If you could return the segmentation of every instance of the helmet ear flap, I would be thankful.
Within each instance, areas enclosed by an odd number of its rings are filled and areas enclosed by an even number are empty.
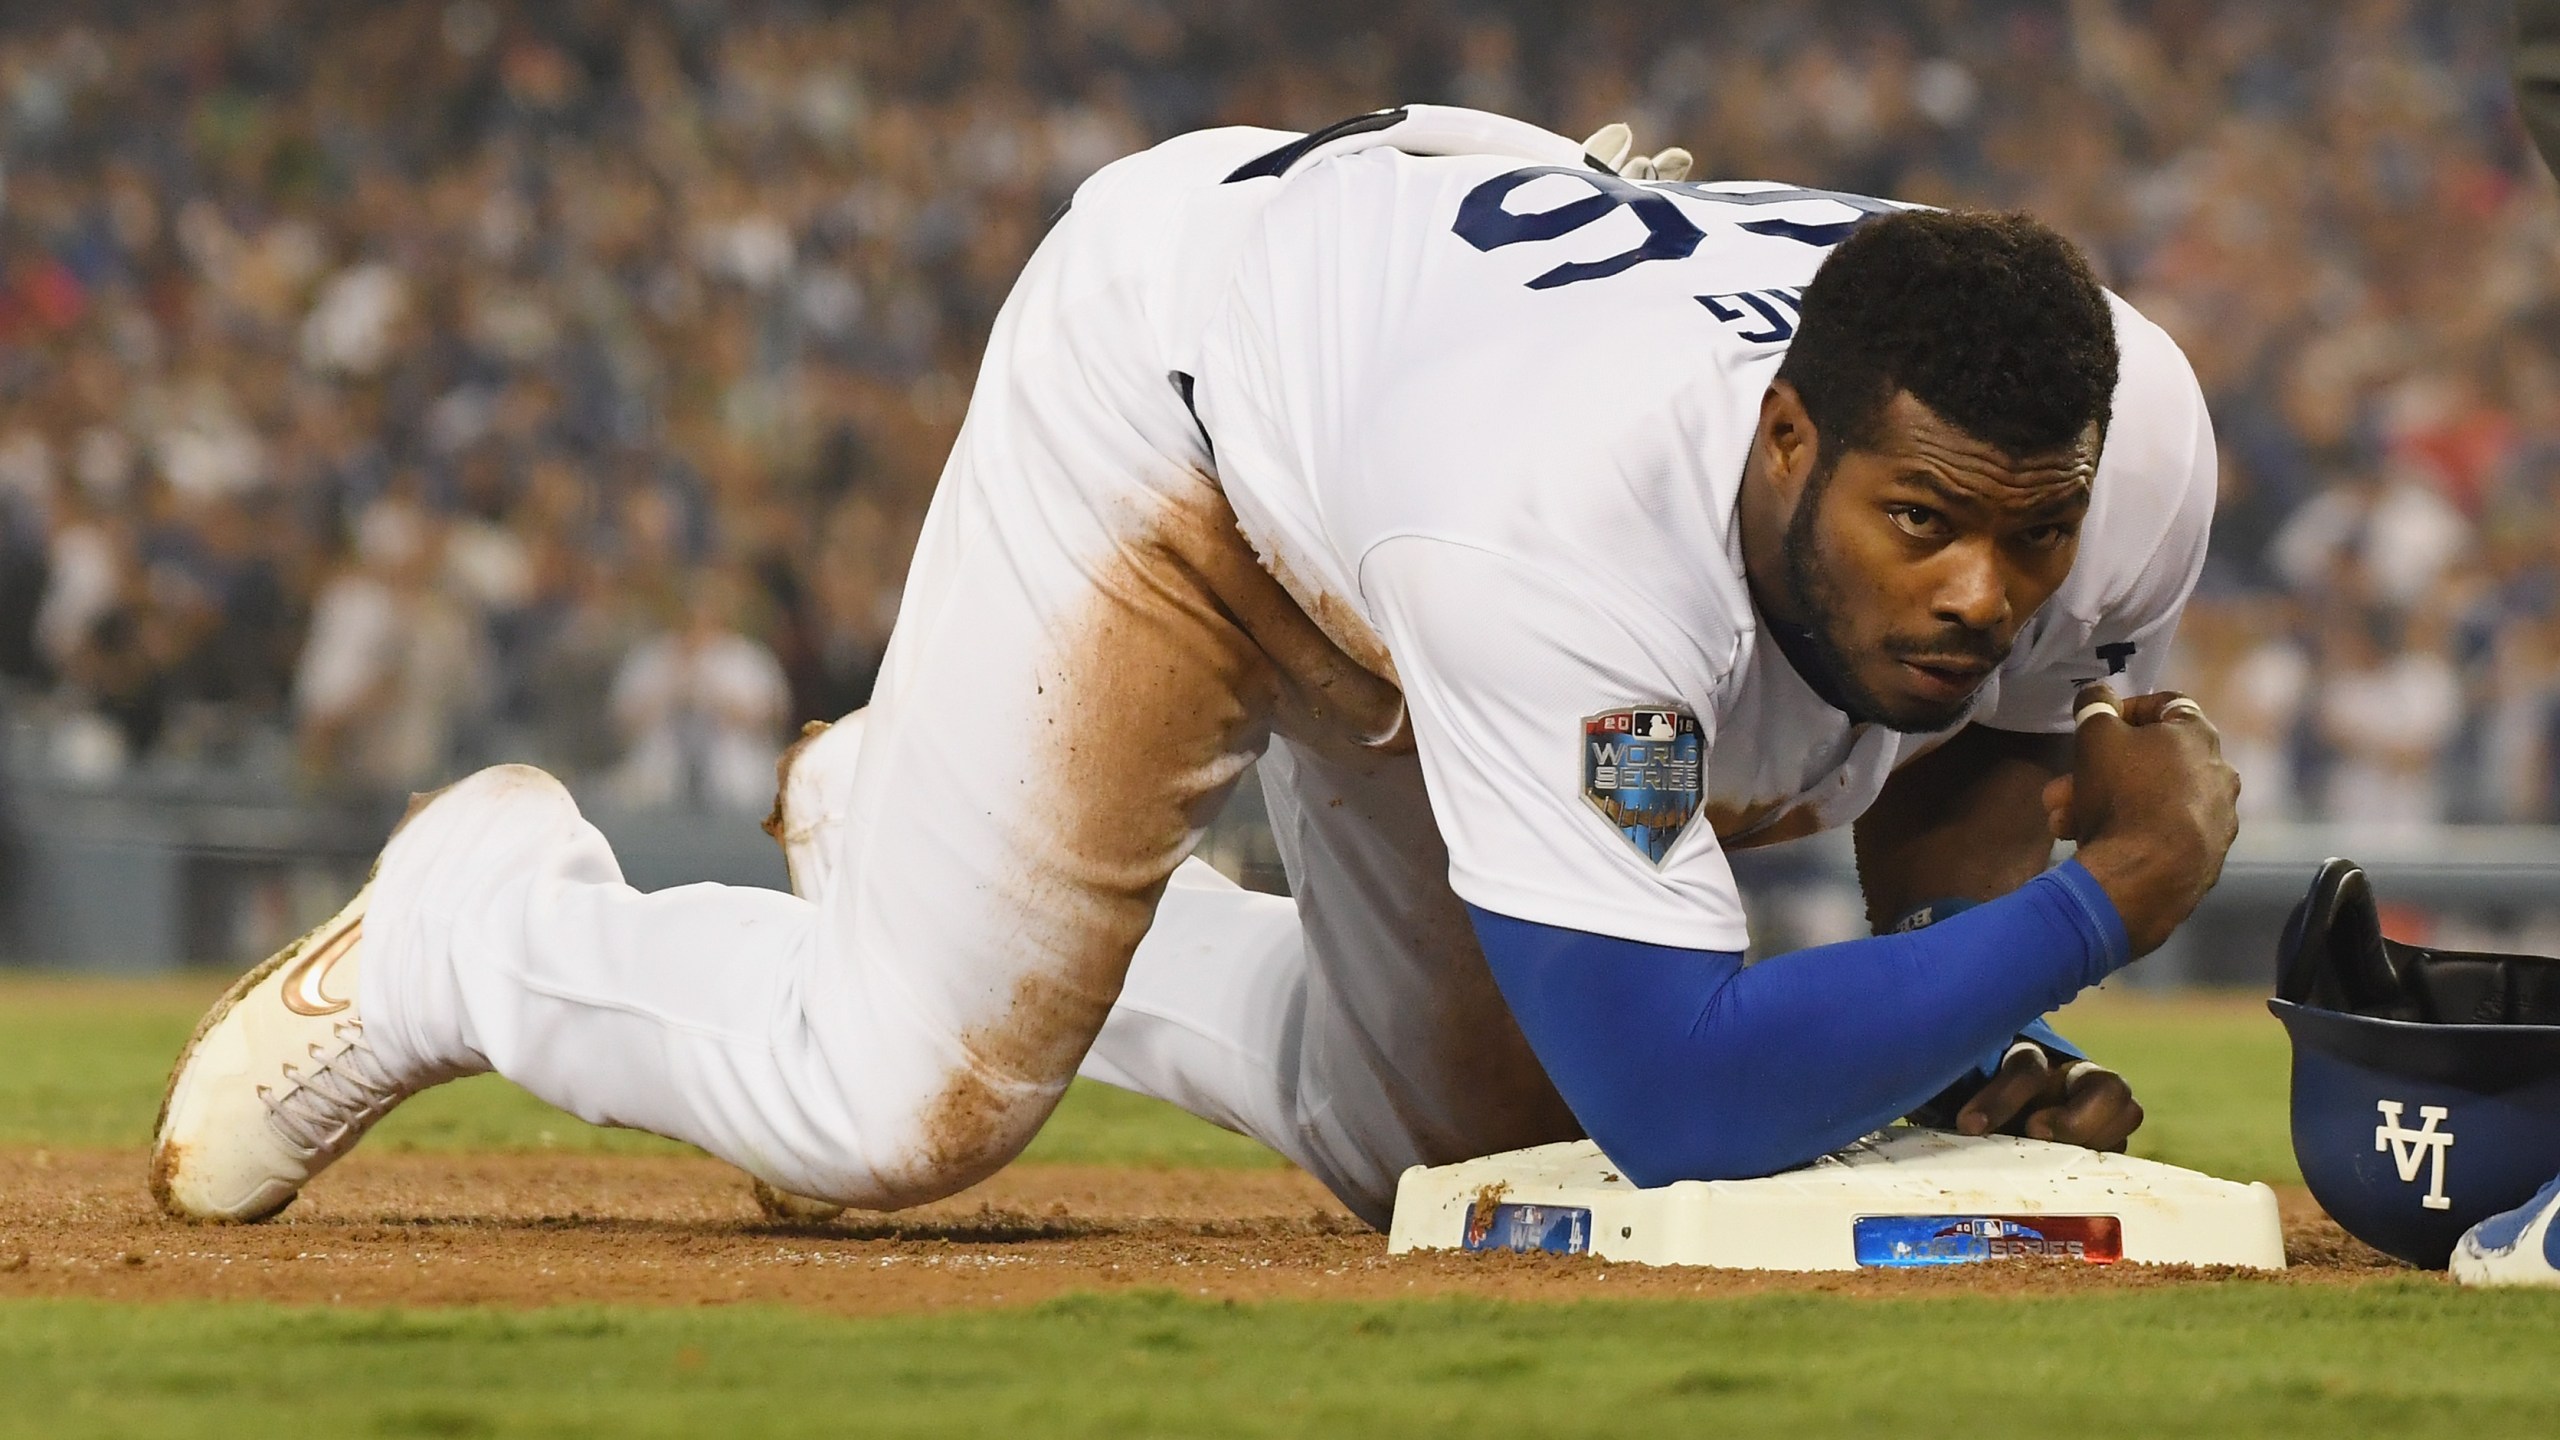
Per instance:
[[[2323,863],[2306,897],[2292,912],[2279,945],[2277,997],[2316,1008],[2389,1019],[2418,1020],[2422,1016],[2412,955],[2382,937],[2377,904],[2365,872],[2352,860],[2332,858]]]

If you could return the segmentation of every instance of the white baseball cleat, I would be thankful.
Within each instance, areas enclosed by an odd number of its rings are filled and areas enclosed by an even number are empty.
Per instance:
[[[2523,1205],[2481,1221],[2464,1234],[2457,1243],[2448,1266],[2454,1278],[2463,1284],[2560,1287],[2560,1225],[2555,1225],[2555,1217],[2560,1217],[2560,1176],[2556,1176]]]
[[[782,848],[794,894],[823,905],[835,881],[832,843],[848,808],[867,712],[857,711],[835,722],[812,721],[803,726],[802,735],[778,759],[776,802],[762,826]]]
[[[374,877],[330,920],[242,976],[210,1009],[177,1057],[155,1130],[148,1186],[164,1210],[181,1219],[246,1223],[265,1219],[284,1209],[307,1182],[353,1147],[376,1121],[408,1096],[464,1072],[454,1069],[395,1076],[369,1041],[358,1002],[367,909],[394,866],[409,885],[431,878],[450,885],[454,865],[488,865],[518,837],[536,838],[576,812],[559,781],[534,767],[500,764],[413,800],[376,863]]]
[[[857,711],[836,722],[811,721],[778,761],[776,802],[762,826],[781,846],[795,895],[824,905],[835,881],[832,845],[848,804],[867,711]],[[778,1189],[762,1179],[751,1179],[751,1193],[760,1211],[771,1221],[791,1223],[825,1223],[844,1213],[846,1206]]]
[[[157,1123],[149,1177],[150,1190],[166,1213],[187,1220],[256,1222],[285,1209],[307,1181],[349,1149],[372,1124],[413,1091],[386,1073],[367,1044],[355,1001],[363,921],[372,889],[368,883],[336,916],[244,975],[211,1008],[178,1056]]]

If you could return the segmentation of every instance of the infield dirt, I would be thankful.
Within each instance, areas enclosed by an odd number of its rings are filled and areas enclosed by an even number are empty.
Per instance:
[[[1385,1240],[1344,1213],[1311,1179],[1295,1171],[1019,1165],[955,1199],[893,1215],[851,1215],[829,1225],[777,1226],[760,1220],[735,1170],[694,1157],[363,1154],[350,1157],[275,1222],[255,1227],[200,1227],[162,1219],[144,1192],[141,1156],[121,1151],[0,1150],[0,1296],[77,1296],[121,1300],[250,1298],[368,1305],[778,1302],[858,1315],[1025,1303],[1069,1292],[1145,1288],[1223,1299],[1370,1299],[1455,1293],[1526,1300],[1808,1291],[1881,1295],[1929,1293],[2031,1294],[2248,1278],[2258,1283],[2332,1285],[2410,1272],[2346,1236],[2299,1189],[2281,1193],[2292,1269],[2282,1275],[2043,1262],[1912,1272],[1787,1275],[1644,1267],[1542,1255],[1387,1255]]]

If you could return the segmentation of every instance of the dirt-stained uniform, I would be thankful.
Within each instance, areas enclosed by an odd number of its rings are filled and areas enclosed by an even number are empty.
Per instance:
[[[1791,338],[1797,297],[1830,245],[1887,203],[1782,187],[1631,183],[1592,169],[1572,142],[1495,117],[1417,107],[1317,139],[1237,128],[1183,136],[1097,173],[1039,248],[998,319],[966,421],[929,515],[880,685],[845,776],[825,885],[807,899],[705,885],[641,896],[562,796],[522,835],[479,855],[387,856],[367,922],[362,1007],[385,1061],[421,1071],[495,1068],[575,1114],[688,1139],[788,1190],[882,1208],[952,1193],[1016,1154],[1077,1070],[1166,1099],[1274,1145],[1379,1223],[1401,1169],[1578,1134],[1492,985],[1463,907],[1652,943],[1738,951],[1747,937],[1725,850],[1847,823],[1935,739],[1850,724],[1764,644],[1743,581],[1734,507],[1759,401]],[[2074,685],[2116,671],[2119,689],[2149,689],[2204,550],[2215,465],[2196,382],[2167,336],[2119,302],[2122,380],[2077,564],[1978,700],[1972,716],[2015,731],[2066,731]],[[1207,820],[1257,756],[1295,899],[1248,895],[1185,859]]]

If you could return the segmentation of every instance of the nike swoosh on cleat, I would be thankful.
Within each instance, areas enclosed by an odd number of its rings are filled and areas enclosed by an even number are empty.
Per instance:
[[[360,933],[360,924],[350,924],[319,941],[294,959],[280,979],[282,999],[287,1009],[298,1015],[319,1018],[346,1011],[352,1000],[333,998],[327,993],[326,983],[338,962],[351,952]]]

